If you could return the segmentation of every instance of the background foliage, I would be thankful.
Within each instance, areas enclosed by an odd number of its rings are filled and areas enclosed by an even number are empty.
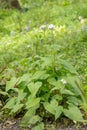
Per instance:
[[[19,0],[22,9],[21,11],[14,9],[8,9],[2,8],[0,12],[0,97],[1,119],[3,115],[10,116],[22,115],[21,126],[23,127],[30,126],[34,130],[44,129],[44,122],[46,119],[59,120],[64,117],[68,118],[74,122],[85,122],[84,116],[86,116],[87,108],[87,54],[87,10],[86,5],[87,1],[77,0],[79,1],[69,0],[59,0],[47,1],[39,0],[29,1],[27,0],[25,1]]]

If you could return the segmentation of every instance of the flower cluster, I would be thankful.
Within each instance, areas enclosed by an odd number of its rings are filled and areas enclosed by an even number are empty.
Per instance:
[[[47,26],[48,25],[44,25],[40,26],[41,31],[42,30],[46,30],[47,27],[49,30],[54,30],[55,28],[55,31],[62,32],[66,30],[66,26],[65,25],[61,26],[60,24],[60,26],[56,26],[56,28],[54,24],[50,24]]]
[[[49,24],[48,27],[49,30],[53,30],[55,27],[53,24]],[[40,25],[40,29],[45,30],[47,26],[46,25],[42,25],[41,27]]]
[[[56,27],[52,24],[50,24],[48,27],[48,29],[52,30]]]
[[[61,81],[64,85],[65,84],[67,83],[65,79],[61,79]]]

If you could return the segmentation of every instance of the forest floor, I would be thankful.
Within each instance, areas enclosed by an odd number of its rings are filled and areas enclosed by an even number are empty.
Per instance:
[[[37,2],[33,1],[28,1],[28,4],[22,5],[25,10],[23,11],[4,9],[0,10],[0,92],[2,99],[0,99],[0,112],[8,110],[7,116],[13,113],[13,116],[20,112],[22,113],[26,111],[26,112],[32,107],[28,108],[28,96],[27,95],[32,96],[33,92],[35,95],[34,89],[30,89],[26,84],[31,82],[33,85],[37,85],[40,80],[43,87],[39,91],[35,90],[38,96],[37,97],[32,108],[34,108],[34,104],[36,107],[36,102],[38,98],[45,103],[46,100],[49,105],[49,100],[55,99],[54,101],[58,103],[62,104],[62,108],[65,108],[67,105],[68,117],[67,113],[61,117],[59,117],[57,121],[52,121],[56,115],[54,113],[55,107],[52,108],[51,117],[50,114],[50,104],[48,111],[50,120],[46,119],[45,113],[43,116],[43,114],[48,110],[44,107],[38,108],[41,112],[38,112],[38,118],[40,113],[41,121],[45,122],[44,123],[44,130],[87,130],[87,123],[80,123],[72,122],[77,118],[78,122],[82,117],[79,113],[80,108],[79,109],[80,104],[79,96],[82,100],[84,96],[87,102],[87,5],[87,0],[81,1],[83,0],[59,0],[58,2],[55,0],[51,1],[51,0],[46,1],[42,0],[38,0]],[[11,118],[7,118],[3,119],[0,114],[0,130],[37,130],[30,127],[25,128],[20,126],[21,119],[24,115]],[[79,85],[82,84],[83,89],[82,89],[85,93],[80,95]],[[59,85],[57,89],[55,84],[57,79],[59,80]],[[68,111],[68,109],[72,107],[68,104],[71,103],[74,107]],[[75,80],[75,84],[74,81],[74,73],[76,73]],[[66,92],[62,91],[61,87],[63,87]],[[40,102],[38,106],[42,106],[42,102]],[[57,100],[55,97],[60,93]],[[65,102],[65,97],[68,97],[66,103]],[[85,119],[87,122],[87,113]],[[21,79],[19,84],[16,83]],[[17,102],[15,106],[15,98]],[[87,103],[86,106],[81,107],[82,108],[87,107]],[[82,82],[80,84],[80,77]],[[30,98],[32,103],[33,99]],[[30,82],[28,78],[31,78]],[[63,109],[63,115],[65,110]],[[52,83],[49,81],[53,80]],[[42,75],[41,77],[38,75]],[[70,88],[68,91],[68,87]],[[58,89],[58,91],[54,90]],[[38,120],[36,123],[38,124]],[[11,102],[8,104],[6,103]],[[66,81],[67,79],[67,85]],[[52,86],[52,88],[49,87]]]
[[[58,122],[54,123],[56,122],[53,122],[49,121],[45,122],[45,129],[43,130],[87,130],[87,124],[83,123],[85,124],[76,124],[71,122],[67,119],[66,118],[64,122],[64,118],[62,121]],[[1,122],[0,123],[0,130],[31,130],[33,129],[29,127],[25,128],[20,127],[20,118],[15,118],[17,119],[13,118],[15,119],[11,118],[13,119],[6,119]]]

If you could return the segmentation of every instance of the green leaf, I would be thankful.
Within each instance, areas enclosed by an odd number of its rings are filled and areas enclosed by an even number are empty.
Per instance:
[[[13,106],[12,111],[11,109],[10,115],[14,114],[19,111],[21,110],[21,108],[25,105],[23,104],[15,104],[15,106]]]
[[[28,73],[27,73],[25,74],[24,74],[21,76],[19,81],[18,84],[25,81],[25,82],[29,83],[32,79],[32,77],[31,79],[32,75]]]
[[[6,96],[7,95],[8,97],[8,93],[5,92],[0,89],[0,94]]]
[[[75,76],[71,76],[69,74],[66,78],[67,83],[69,84],[68,89],[72,91],[73,93],[74,91],[74,94],[78,96],[79,95],[81,95],[81,93],[80,89],[75,82],[76,81],[76,77]]]
[[[56,120],[59,118],[62,113],[63,109],[63,107],[62,106],[58,106],[58,108],[56,108],[55,119]]]
[[[48,77],[49,76],[44,74],[46,74],[46,71],[35,71],[37,72],[33,75],[32,79],[36,80],[42,78],[40,77],[45,78],[44,76]]]
[[[18,91],[17,103],[18,102],[22,101],[25,97],[26,97],[27,93],[24,93],[24,91],[20,89]]]
[[[40,121],[41,121],[41,120],[40,116],[36,115],[35,115],[30,119],[29,124],[35,124]]]
[[[52,66],[53,59],[51,58],[53,57],[43,57],[42,60],[43,61],[42,66],[43,69],[47,67]]]
[[[42,84],[43,83],[39,82],[33,83],[33,82],[29,84],[28,83],[28,88],[32,95],[35,96],[37,93]]]
[[[74,121],[76,121],[83,122],[84,120],[82,116],[82,114],[78,107],[72,104],[69,104],[68,109],[64,109],[63,111],[65,116]]]
[[[61,92],[61,94],[68,95],[73,95],[74,97],[75,94],[69,90],[65,89],[64,88]]]
[[[55,121],[58,117],[59,119],[60,114],[61,115],[63,107],[62,109],[62,106],[58,106],[58,102],[54,99],[53,98],[49,104],[49,102],[45,102],[44,105],[45,109],[49,112],[55,116]]]
[[[29,96],[27,101],[26,104],[26,109],[33,108],[37,109],[39,107],[40,103],[40,98],[33,97],[31,96],[33,95]]]
[[[70,63],[65,60],[59,60],[61,64],[62,64],[65,69],[74,74],[78,74],[77,73],[75,69]]]
[[[30,121],[35,114],[35,109],[32,108],[27,111],[22,119],[20,126],[25,127],[29,125],[30,123]]]
[[[81,99],[73,96],[71,96],[67,97],[68,101],[66,102],[71,103],[77,106],[80,105],[84,104],[83,103]]]
[[[49,102],[45,102],[44,105],[45,109],[52,114],[55,115],[55,111],[54,106],[52,106]]]
[[[66,78],[66,80],[69,85],[67,86],[69,90],[73,92],[76,96],[80,96],[84,103],[87,103],[86,99],[85,98],[85,94],[81,86],[80,80],[79,80],[77,76],[72,76],[68,75]]]
[[[7,92],[11,89],[13,89],[13,91],[16,84],[18,81],[19,80],[15,77],[12,77],[10,81],[7,82],[6,87],[6,92]]]
[[[86,90],[87,92],[87,85],[86,85],[83,87],[85,92]]]
[[[3,109],[8,108],[6,109],[11,109],[15,106],[16,102],[16,99],[18,98],[14,97],[10,99],[6,104]]]
[[[52,99],[56,99],[58,102],[63,100],[63,96],[60,94],[55,94],[52,98]]]
[[[44,74],[39,78],[42,80],[48,79],[47,78],[51,75],[48,74]]]
[[[42,95],[41,95],[40,99],[43,101],[46,101],[44,102],[48,101],[48,100],[50,97],[50,92],[48,92],[46,93]]]
[[[57,82],[55,79],[56,78],[49,78],[47,81],[48,83],[54,86],[56,86]]]
[[[60,80],[55,80],[55,78],[50,78],[46,81],[48,81],[48,83],[54,86],[51,90],[51,91],[60,90],[64,88],[64,86],[61,82]]]
[[[44,123],[41,123],[36,126],[31,129],[33,130],[44,130]]]

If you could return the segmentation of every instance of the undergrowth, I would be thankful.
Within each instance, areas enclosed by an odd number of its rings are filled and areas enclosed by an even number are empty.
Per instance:
[[[21,12],[13,9],[14,10],[2,9],[0,12],[0,65],[0,109],[1,107],[0,115],[2,119],[3,115],[16,117],[15,116],[22,113],[21,126],[25,127],[29,126],[31,130],[44,130],[44,119],[48,119],[50,118],[55,121],[64,117],[68,118],[74,122],[86,122],[83,116],[86,116],[87,108],[87,55],[87,24],[86,11],[87,13],[86,4],[86,0],[83,3],[81,0],[77,2],[73,0],[69,1],[61,0],[63,1],[40,1],[20,1],[22,8],[25,8]]]

